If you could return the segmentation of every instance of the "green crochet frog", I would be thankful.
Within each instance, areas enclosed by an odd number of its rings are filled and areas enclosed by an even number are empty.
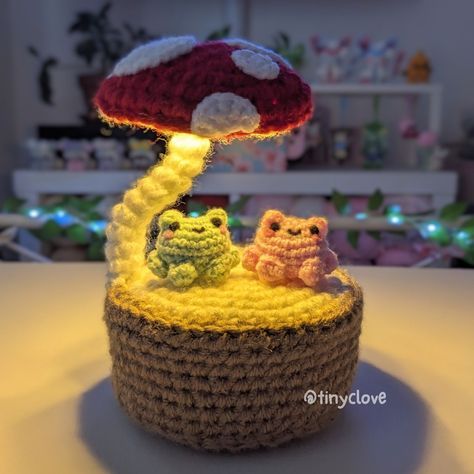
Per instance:
[[[158,233],[154,249],[147,255],[147,266],[156,275],[162,278],[166,278],[175,286],[181,288],[188,287],[197,281],[207,285],[220,284],[228,277],[231,269],[237,265],[240,259],[238,251],[233,247],[227,225],[227,213],[222,209],[216,208],[208,211],[205,215],[197,217],[186,217],[180,212],[176,210],[169,210],[162,213],[158,221]]]

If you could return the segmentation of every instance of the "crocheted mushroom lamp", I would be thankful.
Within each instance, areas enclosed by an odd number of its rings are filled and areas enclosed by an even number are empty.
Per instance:
[[[106,253],[110,268],[105,310],[112,360],[112,382],[119,402],[130,417],[151,431],[193,447],[219,451],[236,451],[279,444],[321,429],[335,417],[337,406],[306,403],[303,398],[308,388],[344,395],[349,389],[357,360],[362,307],[361,289],[343,269],[335,269],[335,259],[325,252],[327,284],[324,288],[311,276],[324,235],[316,236],[315,221],[310,226],[276,215],[262,220],[263,232],[270,240],[273,232],[283,237],[288,221],[293,227],[290,237],[316,243],[304,248],[285,238],[285,248],[272,250],[280,263],[295,252],[313,259],[313,266],[306,264],[304,278],[282,279],[262,278],[262,265],[266,262],[263,274],[273,276],[273,268],[265,258],[265,239],[259,238],[245,254],[245,268],[238,263],[239,254],[230,242],[224,211],[216,209],[194,219],[167,208],[192,187],[194,177],[201,173],[213,141],[249,137],[264,137],[289,131],[309,118],[312,110],[310,89],[278,54],[242,40],[228,40],[199,43],[192,37],[162,39],[137,48],[120,61],[100,87],[95,100],[100,114],[109,122],[150,128],[169,136],[167,151],[160,162],[124,194],[122,202],[114,207],[107,233]],[[158,235],[149,243],[150,224],[159,213]]]

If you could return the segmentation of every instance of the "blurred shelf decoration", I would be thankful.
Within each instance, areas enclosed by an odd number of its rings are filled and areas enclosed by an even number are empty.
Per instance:
[[[145,138],[139,138],[133,137],[125,139],[121,139],[110,137],[99,137],[91,139],[76,139],[72,138],[50,139],[28,139],[25,146],[26,158],[30,168],[38,170],[66,170],[74,172],[80,172],[88,170],[125,170],[129,169],[146,170],[154,163],[162,149],[161,142],[154,142]]]
[[[106,223],[104,215],[97,206],[104,200],[102,196],[81,197],[69,196],[61,197],[56,196],[47,198],[45,203],[32,205],[19,198],[9,198],[3,204],[0,210],[0,227],[8,227],[7,231],[0,232],[0,245],[4,245],[18,253],[23,257],[42,262],[51,260],[39,254],[40,250],[47,253],[53,261],[103,260],[104,256],[103,251],[105,240],[105,231]],[[21,228],[46,246],[36,245],[33,251],[13,242]]]
[[[465,214],[468,204],[461,202],[452,202],[435,211],[410,211],[410,203],[394,204],[377,188],[367,199],[357,200],[346,196],[338,191],[334,191],[331,198],[332,208],[327,209],[332,229],[331,242],[342,261],[353,263],[402,266],[428,266],[441,264],[448,265],[452,259],[459,259],[469,266],[474,266],[474,216]]]
[[[324,95],[343,96],[382,96],[406,98],[412,96],[426,96],[428,100],[428,129],[435,133],[439,134],[441,130],[442,108],[442,86],[439,84],[418,84],[396,83],[370,84],[348,83],[341,83],[327,84],[313,83],[311,86],[313,94],[320,96]]]
[[[405,170],[383,170],[377,171],[355,170],[323,170],[307,172],[266,173],[207,173],[199,179],[193,191],[193,195],[297,195],[330,196],[335,188],[348,195],[368,196],[378,188],[385,194],[425,195],[431,197],[434,208],[439,208],[455,200],[457,189],[457,174],[449,171],[430,172]],[[136,171],[60,171],[16,170],[13,176],[14,193],[31,204],[38,204],[42,195],[67,194],[103,194],[107,195],[120,194],[143,173]]]

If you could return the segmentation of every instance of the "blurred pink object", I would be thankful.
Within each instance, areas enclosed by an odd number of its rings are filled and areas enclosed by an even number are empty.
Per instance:
[[[387,195],[385,198],[384,203],[380,210],[380,213],[386,205],[400,205],[402,213],[407,214],[417,213],[430,211],[432,208],[431,198],[425,196],[407,195]],[[349,197],[349,214],[353,215],[359,212],[367,212],[368,198],[366,197]],[[339,215],[334,206],[330,201],[327,201],[323,210],[323,214],[329,216],[335,216]]]
[[[276,138],[257,141],[245,140],[239,141],[235,141],[229,144],[217,147],[213,160],[213,165],[209,167],[209,172],[282,172],[286,170],[287,166],[287,156],[286,143],[280,138]]]
[[[438,138],[436,133],[429,131],[425,131],[420,133],[417,139],[417,142],[420,147],[431,147],[436,145],[438,141]]]
[[[432,203],[431,198],[426,196],[406,195],[388,195],[385,200],[384,205],[399,205],[402,213],[407,214],[419,213],[426,212],[432,210]]]
[[[416,124],[414,120],[410,118],[405,118],[400,121],[399,126],[399,130],[402,137],[402,138],[407,139],[414,139],[418,137],[419,136],[419,132],[417,128]]]
[[[383,248],[380,254],[376,260],[376,264],[379,266],[400,266],[409,267],[414,265],[423,259],[423,256],[417,253],[415,249],[407,246],[402,247],[395,247],[384,249]]]
[[[288,135],[284,137],[287,147],[287,160],[295,160],[301,157],[305,153],[306,149],[306,144],[307,124],[305,124],[300,127],[293,129]]]
[[[357,248],[352,247],[347,238],[347,232],[344,230],[335,230],[330,233],[330,237],[329,239],[331,248],[343,259],[350,259],[351,262],[358,263],[369,261],[377,258],[382,248],[380,242],[373,238],[365,232],[361,232],[358,242]]]

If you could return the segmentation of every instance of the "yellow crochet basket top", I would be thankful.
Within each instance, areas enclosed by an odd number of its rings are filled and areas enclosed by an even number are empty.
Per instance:
[[[341,268],[332,273],[334,278],[341,283],[328,292],[316,292],[308,287],[286,286],[271,286],[258,280],[257,276],[239,266],[234,268],[226,282],[216,287],[193,286],[185,290],[174,288],[167,280],[155,277],[146,266],[144,260],[147,228],[153,217],[168,208],[192,187],[193,179],[202,172],[211,146],[209,140],[186,134],[177,134],[170,138],[167,151],[159,164],[153,167],[126,192],[122,201],[113,208],[110,223],[107,229],[106,253],[109,264],[109,276],[108,297],[113,304],[136,315],[169,326],[178,326],[185,330],[236,331],[263,329],[275,330],[329,322],[347,314],[361,297],[361,290],[355,281]]]
[[[315,292],[312,288],[293,286],[270,286],[259,281],[255,274],[244,269],[239,265],[224,284],[216,287],[207,287],[195,286],[185,290],[177,290],[164,280],[148,275],[126,285],[116,282],[109,289],[109,299],[116,305],[136,315],[169,326],[177,326],[186,330],[203,330],[220,332],[265,329],[275,330],[309,325],[326,324],[349,313],[353,308],[355,302],[361,299],[361,291],[359,286],[345,270],[337,269],[332,275],[334,281],[333,290],[326,292]]]

